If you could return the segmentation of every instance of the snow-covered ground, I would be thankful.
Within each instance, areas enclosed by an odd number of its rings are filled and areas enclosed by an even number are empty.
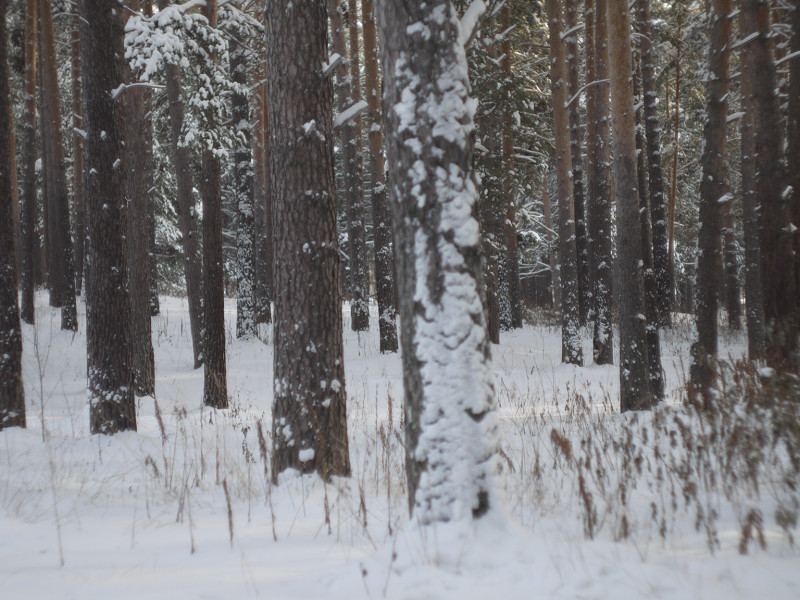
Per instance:
[[[269,451],[272,348],[267,329],[262,340],[233,340],[235,303],[228,302],[228,386],[232,409],[216,412],[202,407],[202,370],[193,370],[186,303],[182,299],[162,298],[162,315],[152,320],[157,377],[157,397],[138,400],[138,430],[109,437],[89,435],[83,314],[78,335],[59,331],[59,315],[39,296],[36,327],[24,326],[27,429],[0,431],[0,598],[271,598],[563,598],[800,598],[800,553],[773,516],[783,506],[796,511],[798,494],[779,482],[786,465],[779,450],[763,452],[757,485],[727,486],[721,482],[739,467],[707,453],[703,467],[694,466],[685,449],[695,434],[685,414],[664,409],[656,414],[619,415],[616,410],[618,372],[612,367],[560,365],[560,329],[541,325],[505,335],[493,352],[503,437],[502,472],[496,483],[502,505],[468,532],[444,527],[422,529],[408,522],[403,466],[402,393],[399,355],[380,355],[376,332],[353,334],[345,311],[345,350],[352,477],[325,482],[314,476],[282,475],[278,487],[269,484],[262,447]],[[689,327],[680,325],[662,340],[669,404],[675,408],[688,365]],[[758,512],[767,549],[752,541],[745,556],[739,552],[744,522]],[[741,356],[744,339],[725,336],[724,351]],[[591,356],[590,339],[585,335],[584,356]]]

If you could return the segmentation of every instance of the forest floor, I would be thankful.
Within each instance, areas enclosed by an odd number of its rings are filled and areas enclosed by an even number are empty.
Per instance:
[[[663,335],[662,348],[668,399],[654,412],[618,414],[618,368],[560,364],[560,328],[543,323],[505,334],[493,353],[503,448],[496,485],[497,508],[468,532],[421,528],[409,521],[403,468],[402,385],[399,355],[380,355],[376,329],[360,335],[351,332],[345,309],[345,364],[352,477],[324,482],[317,477],[286,473],[274,487],[267,476],[272,390],[272,345],[266,328],[262,339],[234,340],[235,303],[228,300],[228,387],[232,408],[217,412],[201,406],[203,373],[193,369],[186,302],[177,298],[162,298],[162,315],[153,319],[157,398],[138,398],[138,431],[109,436],[89,436],[86,398],[85,307],[79,303],[80,325],[77,335],[59,330],[60,316],[39,296],[36,327],[23,326],[27,429],[0,431],[0,596],[5,599],[38,598],[122,599],[187,598],[351,599],[356,598],[616,598],[800,598],[800,552],[792,540],[800,504],[786,450],[766,433],[747,415],[725,430],[685,408],[682,391],[688,367],[691,329],[685,321]],[[723,354],[738,357],[745,350],[743,335],[724,334]],[[591,356],[590,335],[584,331],[584,356]]]

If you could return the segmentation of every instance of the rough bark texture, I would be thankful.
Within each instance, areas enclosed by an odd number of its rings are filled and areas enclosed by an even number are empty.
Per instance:
[[[13,127],[9,110],[10,92],[8,79],[5,75],[8,63],[6,20],[8,0],[0,0],[0,70],[4,73],[0,77],[0,430],[13,426],[25,427],[25,404],[22,374],[22,349],[21,330],[17,294],[17,280],[14,241],[12,201],[12,153],[11,132]]]
[[[130,300],[127,289],[125,243],[126,224],[124,211],[125,183],[122,145],[125,132],[122,98],[112,98],[111,90],[117,89],[123,81],[123,32],[119,17],[114,14],[114,7],[105,0],[81,0],[81,51],[85,104],[87,185],[86,190],[87,229],[86,304],[88,390],[91,432],[109,434],[128,429],[136,429],[133,373],[130,356]]]
[[[131,306],[131,365],[134,372],[135,391],[138,396],[152,396],[155,392],[155,371],[151,327],[150,290],[150,241],[148,233],[148,212],[152,174],[148,172],[147,158],[148,154],[145,121],[150,118],[145,102],[146,87],[130,87],[119,96],[125,111],[125,135],[124,156],[127,203],[126,207],[128,284]],[[140,9],[140,0],[127,0],[126,4],[133,12]],[[135,75],[125,64],[124,71],[128,82],[134,81]],[[123,11],[121,23],[123,27],[127,19],[127,11]]]
[[[550,40],[551,82],[558,189],[559,231],[562,337],[562,362],[581,365],[583,361],[581,343],[579,334],[580,320],[580,313],[573,199],[573,182],[570,172],[571,164],[569,128],[569,121],[566,107],[567,93],[565,44],[562,40],[563,22],[559,0],[547,0],[546,5]]]
[[[790,182],[793,188],[791,204],[792,222],[795,227],[794,236],[795,269],[796,299],[800,300],[800,56],[796,55],[800,52],[800,4],[796,0],[792,9],[792,34],[790,46],[790,52],[796,56],[789,63],[788,137],[788,164],[795,166],[792,178]]]
[[[252,129],[250,120],[248,99],[245,94],[236,92],[232,95],[231,102],[232,125],[237,135],[237,145],[234,151],[234,184],[236,196],[237,223],[236,237],[237,279],[237,311],[236,334],[239,339],[255,336],[257,332],[255,313],[255,279],[254,248],[255,244],[253,172],[252,159]],[[247,79],[245,47],[233,38],[230,42],[230,69],[232,81],[245,88],[247,84]]]
[[[204,332],[203,349],[204,383],[203,400],[205,405],[217,408],[228,408],[226,365],[224,302],[224,277],[222,227],[221,168],[218,148],[209,148],[207,141],[202,151],[201,162],[201,192],[203,212],[202,226],[203,234],[202,258],[203,264],[203,296]],[[212,28],[217,27],[217,7],[216,0],[207,0],[203,12]],[[212,60],[216,60],[216,56],[212,56]]]
[[[587,228],[585,214],[585,196],[582,154],[583,154],[582,130],[579,101],[575,100],[568,109],[569,119],[570,150],[573,186],[573,199],[575,218],[575,234],[576,238],[579,310],[581,325],[586,322],[591,304],[592,287],[588,256]],[[580,55],[579,54],[577,32],[574,32],[565,37],[567,68],[568,100],[572,98],[579,90]],[[565,0],[564,5],[565,10],[564,15],[566,32],[574,29],[577,24],[577,0]]]
[[[360,119],[353,118],[340,127],[341,132],[344,175],[344,194],[348,233],[349,285],[351,300],[351,326],[354,331],[366,331],[369,325],[368,286],[364,224],[363,189],[363,166],[359,150],[360,142]],[[342,0],[328,0],[334,51],[344,58],[336,68],[336,94],[339,113],[343,112],[359,101],[354,94],[354,78],[349,67],[358,56],[350,55],[350,61],[344,60],[348,55],[347,38],[345,29],[347,25],[343,17],[345,10]]]
[[[66,166],[61,129],[60,107],[51,3],[47,0],[40,0],[38,6],[40,27],[43,103],[45,110],[43,121],[46,125],[48,158],[47,165],[52,186],[48,186],[48,208],[47,219],[50,241],[49,281],[52,306],[61,307],[61,329],[77,331],[77,321],[72,242],[70,234],[69,202],[66,175]]]
[[[21,236],[21,317],[26,323],[33,324],[35,319],[34,302],[35,268],[39,254],[39,243],[37,239],[37,211],[35,161],[36,163],[36,120],[37,14],[38,0],[26,0],[25,41],[25,97],[22,121],[22,179]]]
[[[385,166],[383,152],[383,141],[380,99],[380,86],[378,72],[378,52],[373,0],[362,0],[362,14],[366,83],[366,97],[369,107],[369,127],[371,199],[372,205],[375,275],[379,320],[380,352],[398,352],[398,343],[396,320],[394,266],[391,217],[386,198]]]
[[[147,234],[149,242],[150,293],[149,298],[151,316],[158,316],[160,312],[160,305],[158,293],[158,271],[156,255],[156,234],[154,180],[154,156],[153,151],[154,129],[152,116],[153,102],[153,91],[145,87],[144,94],[144,109],[147,116],[144,122],[145,148],[145,172],[148,178],[147,182],[148,196],[147,219]],[[153,6],[152,1],[145,1],[143,7],[143,14],[148,17],[152,16]]]
[[[649,0],[636,0],[636,27],[640,53],[648,177],[649,202],[652,237],[653,266],[658,312],[659,326],[668,325],[671,321],[670,311],[671,303],[667,225],[663,176],[661,160],[661,131],[658,118],[655,68],[651,35],[650,10]]]
[[[643,293],[642,254],[637,177],[635,131],[635,118],[631,77],[633,72],[630,36],[630,18],[626,0],[609,0],[607,7],[608,47],[612,112],[613,159],[615,187],[618,273],[616,289],[625,291],[618,295],[620,350],[620,390],[622,411],[648,409],[651,404]]]
[[[84,165],[83,136],[82,132],[84,128],[82,115],[83,109],[81,81],[80,42],[79,30],[80,24],[77,5],[73,5],[71,9],[73,16],[71,30],[70,50],[72,82],[72,124],[73,128],[72,141],[72,185],[74,224],[75,228],[74,237],[74,254],[75,288],[77,295],[81,294],[83,278],[83,270],[85,255],[85,223],[84,180],[85,176]]]
[[[735,233],[734,196],[731,196],[730,200],[722,205],[722,212],[723,273],[724,283],[722,287],[725,296],[724,303],[729,328],[738,331],[741,327],[741,313],[740,290],[738,267],[738,246]]]
[[[744,36],[758,33],[747,49],[752,61],[752,85],[756,122],[755,131],[758,174],[757,181],[761,207],[762,226],[761,243],[763,271],[766,353],[767,360],[772,366],[798,368],[798,352],[797,304],[789,210],[790,189],[788,185],[787,168],[784,154],[784,134],[783,121],[775,92],[776,80],[770,33],[769,4],[764,0],[743,0],[742,9],[746,16]]]
[[[269,175],[269,150],[268,145],[269,131],[266,100],[266,87],[263,82],[256,88],[254,96],[254,142],[253,147],[254,173],[255,283],[254,296],[256,324],[272,322],[271,304],[273,293],[273,247],[272,224],[272,199]],[[262,64],[258,72],[260,81],[266,80],[266,66]]]
[[[552,303],[554,307],[560,307],[560,270],[558,262],[558,255],[556,249],[555,232],[552,215],[552,204],[549,189],[549,185],[545,183],[542,193],[542,199],[545,224],[547,231],[547,241],[550,248],[549,257],[551,276],[552,298]]]
[[[477,215],[478,193],[473,180],[473,106],[469,96],[466,60],[457,14],[450,0],[435,0],[426,4],[393,0],[378,4],[383,57],[385,115],[387,120],[392,208],[394,214],[403,354],[406,427],[406,464],[410,509],[420,524],[450,521],[467,522],[486,513],[492,504],[491,480],[497,448],[497,420],[482,297],[482,257]]]
[[[337,244],[333,165],[332,86],[321,70],[327,59],[327,18],[325,2],[271,1],[266,7],[267,102],[270,131],[270,176],[274,201],[275,303],[274,398],[273,409],[273,476],[290,467],[306,472],[315,471],[325,476],[350,474],[348,448],[340,286],[340,261]]]

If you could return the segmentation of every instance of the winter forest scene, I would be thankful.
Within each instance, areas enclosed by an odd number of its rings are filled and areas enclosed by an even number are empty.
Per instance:
[[[272,600],[787,599],[800,595],[800,0],[0,0],[0,599],[268,599]]]

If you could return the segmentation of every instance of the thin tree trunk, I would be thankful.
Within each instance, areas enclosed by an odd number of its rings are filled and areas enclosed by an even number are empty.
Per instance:
[[[723,266],[725,303],[728,325],[732,330],[739,330],[741,326],[741,320],[740,285],[738,271],[738,247],[735,234],[735,220],[733,203],[734,199],[732,195],[730,200],[722,205],[723,215],[722,221],[723,229]]]
[[[675,292],[676,288],[675,277],[675,239],[674,235],[675,213],[678,191],[677,184],[680,116],[681,60],[683,26],[682,13],[679,11],[677,29],[677,49],[675,63],[675,79],[674,120],[673,147],[671,185],[668,206],[668,276],[670,304],[671,310],[675,305]]]
[[[268,115],[270,126],[270,178],[274,197],[275,309],[273,432],[273,478],[288,467],[325,476],[350,474],[347,430],[345,376],[343,358],[340,262],[337,240],[333,161],[332,86],[320,68],[328,60],[326,3],[277,0],[267,3],[265,25]]]
[[[74,241],[75,255],[75,288],[77,295],[81,294],[83,278],[83,269],[85,257],[85,214],[84,189],[85,175],[84,171],[83,132],[84,128],[82,115],[83,111],[80,52],[80,38],[79,34],[80,22],[77,5],[73,5],[71,11],[74,16],[71,26],[70,54],[71,60],[72,84],[72,124],[73,128],[72,141],[72,157],[73,161],[72,178],[73,206],[75,229]]]
[[[152,111],[153,107],[153,95],[150,89],[144,88],[144,102],[146,119],[144,123],[145,131],[145,172],[148,178],[147,182],[148,196],[147,222],[149,245],[150,293],[149,292],[150,315],[157,317],[160,313],[160,303],[158,293],[158,265],[156,257],[155,183],[154,176],[155,171],[153,150],[154,132]],[[153,5],[152,1],[145,1],[143,7],[143,14],[148,17],[152,17]]]
[[[594,161],[590,163],[596,188],[595,194],[590,196],[589,218],[589,236],[592,244],[593,302],[594,321],[593,328],[593,357],[596,365],[613,364],[613,337],[611,312],[613,283],[612,236],[611,225],[612,181],[610,150],[610,108],[609,87],[607,83],[594,86],[590,89],[594,97],[595,113],[593,121],[597,130],[592,141]],[[606,0],[596,0],[594,11],[596,30],[594,49],[595,76],[593,80],[600,81],[608,79],[608,48]]]
[[[380,102],[380,87],[378,73],[378,55],[373,0],[362,0],[362,13],[366,82],[366,94],[369,107],[369,132],[371,185],[376,290],[379,316],[380,352],[397,352],[398,346],[396,322],[394,269],[391,216],[386,198],[385,166],[383,148],[382,120]]]
[[[607,6],[608,48],[612,110],[612,123],[614,175],[615,184],[618,276],[616,289],[625,291],[618,297],[620,344],[620,379],[621,411],[649,409],[653,400],[649,389],[648,360],[642,267],[643,261],[641,239],[636,161],[635,118],[631,77],[633,72],[630,35],[631,29],[627,0],[609,0]]]
[[[776,85],[775,68],[771,47],[769,5],[765,0],[743,0],[742,9],[745,14],[745,36],[757,34],[747,51],[751,56],[752,82],[756,120],[755,133],[758,174],[757,183],[761,205],[762,228],[761,243],[763,271],[766,348],[767,361],[773,366],[796,369],[798,365],[798,340],[796,286],[794,280],[795,268],[792,250],[792,234],[790,230],[789,202],[790,190],[784,151],[784,129],[775,89]]]
[[[49,153],[48,166],[51,170],[53,187],[47,191],[50,193],[48,218],[51,226],[51,256],[50,273],[51,291],[55,298],[55,305],[51,299],[52,305],[61,307],[61,329],[77,331],[77,320],[72,242],[70,232],[69,202],[66,177],[66,165],[61,130],[60,107],[51,3],[47,0],[40,0],[39,9],[42,56],[42,78],[44,97],[44,105],[46,105],[48,146]]]
[[[9,107],[11,96],[8,77],[4,75],[8,68],[6,19],[8,0],[0,0],[0,68],[4,72],[0,80],[0,430],[10,427],[26,427],[24,388],[22,376],[22,349],[21,330],[17,294],[17,280],[14,239],[12,201],[12,152],[11,133],[13,129]]]
[[[272,221],[272,200],[269,176],[269,153],[268,142],[269,132],[266,101],[266,84],[262,83],[256,87],[254,95],[254,141],[253,148],[254,170],[254,218],[255,287],[254,291],[255,319],[257,324],[272,322],[271,307],[273,292],[273,252]],[[266,66],[262,61],[258,72],[260,81],[266,81]]]
[[[562,328],[562,362],[581,365],[583,361],[581,343],[579,332],[580,323],[579,298],[573,198],[573,182],[570,174],[571,160],[569,142],[569,125],[566,105],[567,93],[565,44],[562,40],[563,22],[560,3],[556,0],[546,0],[550,41],[551,65],[551,79],[559,205],[559,231]]]
[[[184,255],[184,268],[189,308],[189,316],[193,350],[194,368],[199,368],[203,361],[203,301],[201,263],[198,237],[189,148],[181,143],[184,114],[184,106],[181,89],[181,77],[178,65],[166,64],[165,69],[166,88],[170,125],[172,151],[177,187],[176,193],[178,202],[179,222],[183,241]],[[169,0],[159,0],[159,9],[165,9],[169,4]]]
[[[122,163],[125,126],[122,99],[112,97],[108,90],[118,89],[123,80],[123,32],[120,19],[113,5],[104,0],[81,0],[81,53],[85,106],[87,184],[86,189],[87,234],[86,293],[86,311],[88,388],[91,432],[107,434],[136,428],[134,377],[130,355],[130,299],[128,294],[125,243],[126,223],[124,210],[126,165]]]
[[[25,41],[25,100],[23,112],[22,143],[22,185],[21,236],[22,258],[21,281],[22,285],[21,302],[21,318],[26,323],[33,324],[35,319],[34,302],[35,271],[39,256],[39,244],[37,240],[37,209],[35,164],[36,160],[36,81],[37,59],[37,0],[26,0]]]
[[[482,255],[478,222],[478,197],[472,165],[473,127],[466,59],[458,16],[450,0],[434,0],[428,4],[390,0],[378,3],[382,41],[385,94],[392,203],[394,214],[403,351],[406,427],[406,468],[409,491],[409,506],[415,520],[424,525],[446,521],[467,523],[486,514],[495,501],[491,488],[493,457],[497,451],[496,410],[490,372],[490,349],[483,309]],[[452,87],[443,88],[439,83],[445,74]],[[451,452],[453,443],[464,451]]]
[[[793,188],[791,212],[794,229],[795,274],[796,292],[796,298],[800,300],[800,58],[798,54],[800,50],[800,6],[796,0],[792,9],[792,27],[790,52],[796,56],[789,63],[788,135],[788,150],[787,154],[788,164],[795,165],[794,174],[790,182]]]
[[[549,190],[549,186],[546,181],[543,186],[542,195],[543,208],[548,245],[550,249],[549,254],[552,294],[551,298],[553,307],[560,307],[560,279],[559,275],[560,271],[558,263],[558,255],[555,246],[555,233],[552,215],[552,204]]]

